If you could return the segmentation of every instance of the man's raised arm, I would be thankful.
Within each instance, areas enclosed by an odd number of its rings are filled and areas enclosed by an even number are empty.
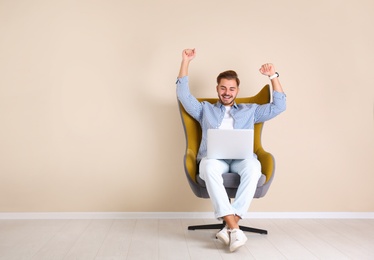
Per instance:
[[[182,53],[182,60],[180,69],[179,73],[178,78],[181,78],[185,76],[188,76],[188,70],[190,61],[196,56],[196,52],[195,49],[184,49]]]
[[[277,75],[276,74],[275,68],[273,64],[269,63],[265,63],[267,64],[262,65],[259,71],[264,75],[271,77],[271,81],[273,89],[273,90],[278,92],[283,93],[283,90]]]

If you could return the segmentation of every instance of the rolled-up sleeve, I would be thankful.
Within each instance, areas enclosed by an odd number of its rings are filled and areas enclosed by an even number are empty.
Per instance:
[[[201,117],[202,113],[202,104],[190,93],[189,86],[188,76],[185,76],[181,78],[178,78],[176,82],[177,86],[177,97],[178,99],[182,104],[184,108],[187,112],[189,114],[194,118],[199,121]]]
[[[255,115],[255,123],[263,122],[269,120],[273,118],[281,113],[286,110],[286,95],[283,93],[274,91],[273,94],[273,102],[268,104],[260,105],[256,108]]]

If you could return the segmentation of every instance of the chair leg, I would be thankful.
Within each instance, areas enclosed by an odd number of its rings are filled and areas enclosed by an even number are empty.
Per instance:
[[[266,230],[260,229],[249,227],[243,226],[239,226],[239,227],[242,231],[255,233],[260,234],[268,234],[268,231]]]
[[[220,224],[212,224],[202,225],[188,226],[188,230],[198,230],[215,229],[224,229],[222,228],[226,225],[222,223]]]
[[[224,220],[223,223],[217,224],[198,225],[192,226],[188,226],[188,230],[203,230],[212,229],[216,229],[220,230],[223,229],[226,224]],[[268,231],[266,230],[260,229],[244,226],[239,226],[239,227],[242,231],[255,233],[262,234],[268,234]]]

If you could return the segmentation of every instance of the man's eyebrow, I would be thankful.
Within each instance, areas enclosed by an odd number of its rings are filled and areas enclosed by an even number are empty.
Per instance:
[[[234,86],[228,87],[224,85],[220,85],[220,87],[228,88],[233,89],[238,87]]]

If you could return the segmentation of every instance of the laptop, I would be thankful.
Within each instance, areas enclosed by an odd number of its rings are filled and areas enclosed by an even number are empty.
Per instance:
[[[211,159],[245,159],[253,157],[253,143],[254,129],[208,129],[207,134],[207,157]]]

